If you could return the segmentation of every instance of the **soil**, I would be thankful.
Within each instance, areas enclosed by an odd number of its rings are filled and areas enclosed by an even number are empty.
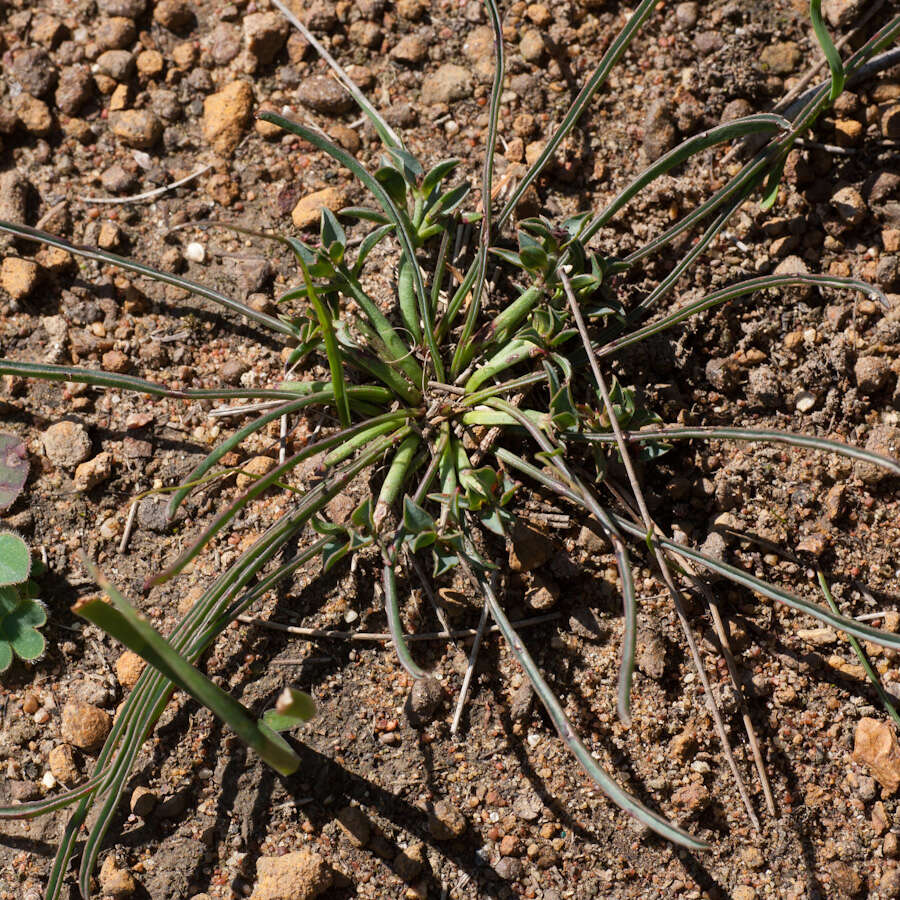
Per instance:
[[[487,637],[459,734],[449,729],[470,643],[422,641],[414,651],[435,679],[417,692],[385,642],[309,641],[245,623],[230,626],[205,659],[205,669],[256,711],[269,707],[286,682],[313,692],[321,713],[299,736],[303,765],[296,777],[278,778],[196,704],[177,694],[143,752],[126,792],[147,788],[159,802],[142,818],[123,803],[103,851],[134,876],[134,896],[164,900],[244,897],[254,889],[258,859],[314,849],[335,873],[329,897],[567,898],[900,896],[898,801],[850,756],[860,718],[887,719],[847,642],[805,617],[724,584],[715,584],[774,791],[777,814],[767,813],[729,681],[702,598],[690,599],[697,633],[761,827],[752,828],[722,754],[669,600],[647,559],[637,561],[641,602],[641,654],[630,730],[615,717],[615,683],[622,626],[613,556],[589,531],[535,497],[533,522],[551,545],[535,572],[503,571],[504,600],[513,620],[533,615],[525,595],[543,579],[559,586],[551,621],[523,629],[526,642],[597,759],[631,791],[711,843],[711,851],[691,854],[641,832],[591,785],[554,732],[499,637]],[[371,168],[380,156],[374,133],[315,79],[327,68],[285,31],[247,42],[245,18],[267,4],[167,0],[6,0],[0,3],[0,130],[4,209],[82,244],[101,243],[163,269],[180,271],[262,308],[298,278],[287,256],[249,239],[176,226],[212,217],[295,233],[290,214],[301,197],[331,186],[365,198],[344,172],[300,140],[244,125],[233,153],[203,136],[204,100],[234,80],[250,86],[253,101],[318,123]],[[900,73],[893,70],[848,95],[792,160],[774,210],[748,203],[672,295],[682,303],[724,283],[784,265],[869,279],[888,293],[889,309],[849,292],[779,291],[708,313],[614,358],[617,376],[668,422],[750,425],[802,430],[897,454],[900,401],[900,146],[896,129]],[[3,429],[26,439],[33,468],[26,493],[6,517],[46,559],[43,595],[50,611],[46,657],[3,674],[0,803],[43,796],[66,702],[87,702],[112,714],[127,692],[115,669],[122,648],[69,612],[74,599],[97,591],[79,556],[91,557],[160,629],[266,525],[285,498],[266,498],[242,515],[231,533],[173,584],[143,595],[142,581],[185,545],[235,489],[230,481],[208,487],[170,527],[154,498],[142,499],[126,551],[118,549],[133,498],[182,479],[232,423],[207,416],[213,403],[148,399],[88,388],[6,378],[0,403]],[[834,456],[764,444],[683,443],[644,472],[652,511],[668,530],[818,602],[813,568],[822,565],[845,614],[898,609],[900,518],[896,481]],[[630,48],[533,200],[552,218],[601,205],[640,167],[679,138],[746,111],[769,109],[819,58],[801,2],[711,3],[665,5]],[[169,385],[277,384],[283,347],[269,332],[182,291],[89,262],[54,259],[31,245],[5,242],[5,254],[41,263],[31,290],[0,293],[0,351],[12,359],[119,368]],[[457,155],[475,183],[483,150],[490,53],[481,3],[366,2],[309,4],[318,35],[390,116],[423,163]],[[548,133],[631,9],[594,1],[503,5],[511,69],[501,120],[511,178],[527,144]],[[261,619],[318,628],[383,632],[385,623],[372,559],[321,576],[314,562],[252,612]],[[629,252],[712,191],[738,163],[715,150],[645,192],[598,240],[611,254]],[[0,827],[0,899],[41,897],[65,813]],[[51,462],[43,434],[63,418],[87,428],[91,458],[108,452],[96,486],[76,490],[73,465]],[[469,84],[460,99],[440,100],[422,81],[448,62],[463,66]],[[620,286],[624,298],[646,291],[678,258],[668,252]],[[434,631],[438,622],[416,583],[405,620],[410,631]],[[89,198],[138,195],[204,167],[202,175],[149,201],[101,204]],[[871,648],[887,689],[900,692],[897,656]],[[459,628],[478,623],[477,602],[462,589],[451,612]],[[271,452],[278,432],[245,443],[240,461]],[[75,751],[78,781],[91,771],[92,753]],[[881,2],[865,34],[898,8]],[[189,241],[202,244],[205,260],[186,259]],[[387,290],[394,260],[378,260]],[[318,112],[299,103],[319,91]],[[833,194],[854,187],[846,207]]]

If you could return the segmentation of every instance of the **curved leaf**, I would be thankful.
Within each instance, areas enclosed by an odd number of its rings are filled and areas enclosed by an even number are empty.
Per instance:
[[[2,531],[0,535],[0,586],[16,585],[24,582],[28,579],[31,569],[31,555],[28,547],[24,540],[16,533],[9,531]]]
[[[25,486],[29,470],[29,464],[27,450],[23,441],[15,435],[4,433],[0,435],[0,511],[6,509],[14,502]]]

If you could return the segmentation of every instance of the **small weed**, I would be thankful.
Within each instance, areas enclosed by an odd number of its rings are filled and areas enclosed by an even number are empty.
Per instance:
[[[147,579],[147,589],[175,578],[272,486],[289,486],[299,465],[314,456],[322,459],[313,484],[303,493],[292,487],[284,514],[216,580],[166,639],[149,628],[112,585],[100,579],[112,603],[91,602],[74,608],[151,662],[119,712],[90,780],[63,795],[0,810],[2,816],[32,816],[75,803],[46,889],[49,900],[58,898],[76,840],[93,807],[100,805],[86,838],[79,879],[84,898],[90,894],[91,874],[135,759],[176,685],[207,705],[280,772],[292,771],[295,754],[270,728],[292,727],[312,713],[310,698],[290,690],[260,723],[197,671],[194,665],[225,627],[289,574],[319,556],[325,571],[364,549],[379,561],[387,621],[398,658],[413,679],[426,675],[411,653],[402,625],[403,572],[411,571],[437,582],[458,569],[483,601],[482,625],[492,618],[573,756],[610,799],[658,835],[696,851],[708,844],[634,798],[599,764],[576,731],[506,614],[494,579],[496,548],[516,521],[524,481],[591,518],[612,546],[620,579],[625,627],[616,703],[620,720],[630,723],[638,601],[631,556],[645,552],[653,559],[672,601],[750,820],[758,821],[728,746],[726,732],[681,599],[681,582],[706,590],[696,573],[703,570],[826,623],[856,638],[900,650],[900,637],[872,628],[669,538],[650,515],[633,463],[654,459],[679,440],[763,441],[848,456],[900,474],[899,462],[824,438],[777,431],[667,426],[609,373],[609,357],[698,313],[763,291],[801,285],[857,291],[883,300],[879,292],[861,281],[822,275],[776,275],[747,279],[664,313],[661,305],[745,200],[758,190],[772,204],[788,152],[838,96],[844,82],[886,65],[900,28],[900,16],[892,19],[843,62],[822,23],[817,0],[810,4],[814,28],[831,68],[831,80],[804,93],[783,115],[755,114],[697,134],[654,162],[599,212],[587,211],[558,223],[540,216],[518,221],[512,241],[508,233],[520,200],[550,161],[659,2],[641,0],[535,161],[499,209],[470,205],[471,184],[457,179],[458,159],[425,168],[318,42],[278,0],[273,0],[329,64],[378,132],[385,148],[381,166],[373,172],[318,131],[268,111],[259,118],[301,138],[349,171],[374,199],[375,205],[323,212],[317,241],[264,233],[235,223],[206,223],[272,243],[297,263],[297,284],[280,297],[280,316],[267,315],[193,281],[19,225],[0,223],[1,230],[175,286],[213,301],[280,335],[290,347],[286,379],[277,387],[234,390],[174,390],[144,379],[64,366],[0,360],[0,373],[88,384],[170,398],[239,401],[254,417],[215,448],[172,494],[170,515],[215,475],[227,454],[273,423],[318,409],[326,423],[314,440],[250,483],[164,571]],[[703,151],[751,136],[763,144],[723,187],[660,235],[625,257],[602,255],[591,239],[645,187]],[[677,238],[701,224],[704,230],[664,279],[638,301],[626,305],[617,294],[617,280],[643,259],[668,252]],[[481,198],[493,197],[493,164],[505,67],[500,13],[494,0],[486,0],[495,38],[496,73],[490,99]],[[327,520],[326,505],[358,476],[378,465],[385,474],[343,525]],[[393,296],[367,293],[366,264],[378,245],[399,247]],[[477,247],[461,269],[454,249],[463,231],[478,230]],[[326,366],[327,380],[291,379],[311,361]],[[356,245],[341,220],[368,227]],[[764,766],[757,752],[757,770],[773,812]],[[301,550],[285,559],[281,554],[302,535]]]
[[[15,657],[30,662],[40,657],[45,650],[45,639],[39,630],[47,621],[46,610],[38,598],[38,590],[33,578],[38,575],[28,545],[20,535],[8,530],[0,530],[0,673],[8,671]],[[0,511],[8,509],[24,489],[29,469],[26,447],[18,437],[0,432]]]

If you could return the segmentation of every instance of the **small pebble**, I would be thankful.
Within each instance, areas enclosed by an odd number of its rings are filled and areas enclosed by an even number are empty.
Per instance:
[[[201,263],[205,262],[206,258],[206,250],[204,245],[198,242],[190,242],[185,249],[184,256],[187,260],[194,262]]]

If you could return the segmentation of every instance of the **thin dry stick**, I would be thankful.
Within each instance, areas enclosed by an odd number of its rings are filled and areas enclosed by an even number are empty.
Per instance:
[[[468,695],[472,678],[475,670],[484,632],[487,625],[489,610],[487,602],[485,602],[470,653],[466,672],[462,683],[456,708],[450,729],[451,735],[456,735]]]
[[[443,635],[449,639],[451,635],[451,631],[448,619],[444,610],[437,601],[429,579],[427,573],[419,560],[406,548],[406,560],[412,563],[413,568],[419,580],[423,590],[432,606],[439,621],[443,629]]]
[[[725,659],[736,697],[740,707],[744,726],[762,788],[767,808],[771,816],[777,816],[773,795],[756,733],[743,692],[740,687],[739,671],[730,646],[728,632],[708,585],[696,575],[689,561],[683,557],[679,558],[692,583],[705,597],[720,644],[722,654]]]
[[[118,549],[120,554],[125,552],[132,532],[136,516],[138,506],[138,502],[134,501],[131,505],[126,522],[121,540]]]
[[[285,625],[280,623],[263,620],[250,616],[241,615],[236,617],[236,621],[291,634],[309,639],[334,639],[355,642],[386,642],[391,640],[391,633],[365,632],[354,632],[318,629]],[[427,632],[405,635],[405,641],[423,641],[472,638],[476,636],[478,629],[454,629],[448,632]],[[520,628],[536,626],[560,618],[560,613],[549,613],[542,615],[523,619],[510,624]],[[500,629],[495,625],[485,628],[485,633],[497,633]]]
[[[179,180],[163,186],[140,194],[117,198],[94,197],[76,196],[75,201],[91,204],[120,204],[145,201],[156,197],[166,192],[181,186],[198,177],[210,169],[212,165],[205,165]]]
[[[725,756],[733,773],[738,790],[752,824],[759,830],[760,825],[730,746],[724,724],[684,608],[665,556],[659,548],[654,545],[654,553],[665,584],[672,598],[689,647],[694,664],[702,683]],[[634,496],[638,504],[641,518],[650,535],[654,532],[655,526],[645,502],[605,381],[601,372],[576,298],[564,267],[560,267],[559,272],[566,296],[584,346],[607,412]]]

